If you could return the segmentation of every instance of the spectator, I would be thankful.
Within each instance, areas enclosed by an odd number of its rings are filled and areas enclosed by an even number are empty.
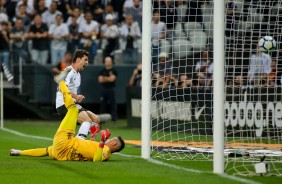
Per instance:
[[[85,6],[84,12],[91,12],[93,15],[93,19],[99,23],[100,24],[104,23],[103,16],[104,10],[101,6],[101,3],[99,1],[95,0],[88,0],[87,3],[86,8]]]
[[[177,22],[181,22],[180,23],[184,21],[186,10],[187,12],[187,4],[186,6],[183,0],[178,0],[176,1],[177,5],[176,9],[177,13]]]
[[[122,25],[120,33],[121,39],[122,40],[124,44],[119,45],[124,47],[122,48],[123,52],[123,58],[125,63],[134,63],[138,62],[138,44],[137,42],[139,38],[140,40],[141,34],[140,28],[137,22],[133,22],[132,16],[128,15],[125,20],[125,24]]]
[[[52,2],[50,6],[50,9],[45,11],[42,15],[42,21],[47,24],[48,28],[49,27],[53,24],[55,23],[55,18],[57,14],[62,14],[61,12],[57,10],[57,6],[56,2]]]
[[[68,27],[70,36],[69,34],[69,37],[68,50],[73,53],[77,49],[80,47],[80,41],[79,30],[79,26],[77,22],[77,17],[71,16],[71,23]]]
[[[58,63],[55,67],[52,68],[52,71],[56,73],[57,74],[58,74],[62,71],[67,67],[71,65],[72,63],[72,54],[70,52],[66,52],[64,55],[64,59]]]
[[[35,7],[35,14],[40,15],[42,15],[46,10],[47,12],[47,9],[45,5],[45,0],[39,0]]]
[[[172,38],[173,35],[172,34],[174,30],[174,26],[177,21],[177,10],[174,6],[171,0],[166,0],[165,3],[165,5],[160,8],[160,21],[165,22],[166,24],[168,34],[169,38]]]
[[[172,62],[170,61],[168,61],[168,54],[164,52],[161,52],[159,55],[159,60],[158,64],[154,64],[153,67],[153,74],[154,78],[158,79],[157,81],[157,85],[161,85],[159,83],[161,82],[164,86],[162,87],[167,87],[168,84],[171,79],[174,80],[175,80],[175,77],[171,77],[173,76],[172,67]],[[177,84],[176,82],[175,84]]]
[[[76,7],[78,7],[78,8],[83,10],[86,6],[87,4],[87,0],[68,0],[68,5],[67,3],[66,8],[68,12],[68,14],[72,15],[70,14],[72,14],[72,10]]]
[[[64,58],[63,53],[65,53],[67,49],[67,40],[66,40],[69,35],[69,31],[67,25],[63,22],[62,18],[63,20],[62,14],[57,14],[55,18],[56,19],[54,24],[51,25],[49,29],[49,36],[51,39],[51,62],[53,65],[56,64]]]
[[[236,22],[238,23],[240,17],[237,12],[236,9],[237,11],[237,7],[235,3],[236,2],[229,1],[231,2],[227,2],[226,7],[226,27],[225,34],[227,37],[231,37],[234,36],[235,30],[236,30],[235,26]]]
[[[4,22],[8,22],[8,17],[6,13],[2,12],[0,12],[0,30],[1,28],[1,23]]]
[[[213,63],[210,61],[209,56],[209,52],[207,51],[202,51],[201,55],[201,59],[197,62],[195,67],[195,71],[199,77],[200,73],[201,74],[205,76],[207,78],[211,77],[213,73]]]
[[[57,5],[57,9],[60,13],[61,11],[63,16],[63,20],[67,20],[67,19],[70,15],[68,13],[67,8],[69,4],[69,0],[56,0]]]
[[[129,86],[132,87],[141,87],[142,85],[142,64],[138,64],[136,68],[135,70],[134,68],[134,70],[131,77],[129,81]]]
[[[30,24],[30,22],[31,22],[29,17],[26,11],[26,6],[23,4],[19,6],[19,10],[17,15],[14,19],[14,22],[17,18],[21,18],[23,22],[23,26],[26,28],[29,28]]]
[[[134,3],[132,2],[135,0],[125,0],[124,4],[123,5],[123,13],[125,14],[122,14],[126,17],[127,16],[125,16],[129,8],[133,7]]]
[[[241,75],[236,75],[235,78],[234,83],[234,87],[241,87],[244,83],[243,76]]]
[[[0,3],[0,12],[5,11],[9,17],[14,17],[16,14],[16,6],[18,2],[19,1],[13,1],[15,0],[11,1],[1,0]]]
[[[165,39],[167,34],[167,30],[166,25],[165,23],[160,21],[160,16],[159,12],[155,12],[153,13],[152,22],[152,58],[153,64],[156,64],[158,61],[157,56],[158,58],[159,53],[159,49],[161,45],[160,44],[160,40]]]
[[[279,72],[278,74],[277,65],[277,61],[273,60],[271,64],[271,71],[268,76],[268,84],[271,86],[276,86],[278,82],[277,80],[278,78]]]
[[[11,47],[13,52],[13,60],[17,62],[18,62],[20,57],[23,59],[23,62],[26,62],[28,57],[27,51],[26,42],[28,36],[26,32],[26,30],[23,25],[23,20],[20,18],[18,18],[15,22],[15,26],[11,29],[10,36],[12,43]]]
[[[9,52],[9,43],[10,41],[8,29],[8,23],[6,22],[2,22],[1,24],[0,41],[0,56],[1,68],[2,66],[4,70],[4,74],[8,81],[12,81],[14,77],[13,76],[10,71],[10,67]]]
[[[201,5],[205,2],[201,1],[195,0],[191,0],[187,3],[188,7],[186,13],[185,20],[183,21],[188,22],[198,22],[202,24],[203,31],[204,30],[205,30],[203,22],[203,17],[201,7]]]
[[[198,73],[197,76],[197,80],[198,84],[197,87],[199,91],[200,92],[204,93],[206,90],[210,89],[210,87],[212,84],[212,78],[207,77],[204,73]]]
[[[6,15],[7,12],[7,8],[5,6],[7,2],[5,1],[7,0],[0,0],[0,11],[1,13],[5,13]]]
[[[264,81],[263,81],[265,77],[271,73],[271,65],[272,61],[270,55],[259,51],[257,47],[257,52],[251,56],[251,59],[249,67],[248,76],[248,82],[249,84],[257,86],[258,85],[262,85]]]
[[[18,15],[19,11],[20,8],[18,8],[22,5],[24,5],[26,7],[26,11],[28,15],[28,16],[32,17],[34,14],[34,1],[28,0],[19,0],[16,7],[16,15]]]
[[[106,57],[104,62],[105,66],[105,68],[101,70],[99,74],[98,81],[100,83],[101,87],[101,113],[106,113],[107,105],[110,104],[111,108],[112,121],[114,121],[114,123],[117,119],[117,108],[115,96],[115,85],[117,78],[117,72],[113,67],[113,63],[111,57]]]
[[[124,9],[125,15],[123,16],[127,17],[125,16],[131,15],[133,17],[133,21],[136,22],[138,22],[138,24],[142,31],[142,3],[141,5],[140,0],[133,0],[133,5],[132,7],[128,7],[125,11]]]
[[[29,37],[30,37],[32,41],[32,45],[31,56],[33,62],[36,62],[44,65],[47,64],[48,58],[49,43],[48,40],[48,28],[46,24],[44,23],[42,23],[42,19],[40,15],[36,15],[34,18],[34,23],[35,24],[31,25],[29,32]]]
[[[72,19],[73,17],[76,18],[77,24],[79,25],[83,23],[81,22],[85,22],[84,16],[85,15],[81,13],[81,9],[80,9],[77,7],[75,7],[72,12],[72,16],[68,16],[70,17],[68,18],[66,24],[69,25],[72,23]]]
[[[195,71],[197,78],[197,85],[198,89],[202,92],[206,91],[210,87],[212,83],[213,69],[213,63],[210,61],[209,56],[209,52],[207,51],[202,51],[201,53],[201,57],[199,61],[197,62],[195,67]]]
[[[188,80],[190,79],[187,77],[188,76],[183,74],[179,76],[178,83],[178,87],[184,89],[188,87],[191,87],[192,85],[192,80]]]
[[[118,13],[118,17],[120,18],[122,17],[122,13],[123,9],[124,0],[101,0],[101,4],[103,8],[104,7],[105,10],[106,8],[106,7],[109,3],[112,6],[114,11]],[[122,20],[117,20],[120,21]]]
[[[114,11],[114,8],[112,4],[110,3],[106,5],[104,15],[104,22],[106,22],[106,16],[108,15],[112,15],[113,19],[112,17],[113,24],[117,24],[119,20],[119,16],[117,12]]]
[[[102,48],[104,48],[104,57],[108,57],[109,56],[113,57],[113,53],[114,49],[116,49],[118,45],[117,44],[117,39],[119,35],[119,30],[117,26],[118,25],[113,24],[113,16],[110,14],[106,16],[106,22],[101,28],[101,34],[102,44]]]
[[[80,26],[79,24],[79,32],[81,36],[81,38],[80,42],[81,46],[80,47],[88,51],[89,53],[89,59],[90,63],[92,63],[96,54],[97,50],[97,46],[96,42],[95,42],[99,33],[99,25],[96,21],[92,20],[92,15],[90,12],[86,12],[85,15],[85,22],[84,20]]]

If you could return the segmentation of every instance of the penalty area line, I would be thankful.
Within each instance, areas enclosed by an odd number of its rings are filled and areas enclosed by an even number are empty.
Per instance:
[[[166,163],[161,161],[150,158],[151,159],[143,159],[145,160],[152,163],[165,166],[168,167],[189,172],[198,173],[205,173],[214,174],[211,172],[203,171],[199,170],[191,169],[178,166],[171,164]],[[53,141],[53,139],[51,138],[39,136],[36,136],[22,133],[11,129],[5,128],[0,128],[0,130],[14,134],[20,136],[29,138],[45,140],[49,141]],[[259,184],[261,183],[257,182],[250,180],[238,177],[232,175],[224,174],[217,174],[218,176],[235,181],[248,184]],[[137,158],[141,158],[141,156],[131,155],[120,153],[115,153],[118,155],[125,157]]]

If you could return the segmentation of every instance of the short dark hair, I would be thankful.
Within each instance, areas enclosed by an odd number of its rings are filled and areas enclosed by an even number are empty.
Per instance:
[[[81,49],[77,49],[73,55],[72,62],[75,63],[77,58],[82,58],[83,56],[87,56],[87,58],[89,54],[90,53],[85,50]]]
[[[1,24],[1,25],[8,26],[8,22],[3,21]]]
[[[124,150],[125,144],[125,143],[123,139],[119,136],[117,137],[120,143],[120,145],[119,149],[116,150],[116,152],[120,152],[123,148]]]

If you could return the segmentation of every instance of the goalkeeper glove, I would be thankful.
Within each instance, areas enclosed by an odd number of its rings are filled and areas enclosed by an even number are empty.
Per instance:
[[[96,133],[100,131],[100,125],[96,123],[92,122],[89,130],[91,134],[91,138],[90,138],[92,141],[95,140],[96,136]]]
[[[102,148],[104,147],[105,141],[109,138],[111,134],[109,130],[107,128],[106,130],[102,130],[100,131],[101,137],[99,147]]]

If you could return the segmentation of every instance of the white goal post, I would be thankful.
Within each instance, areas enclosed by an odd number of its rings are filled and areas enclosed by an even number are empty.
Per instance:
[[[213,89],[213,101],[214,99],[213,108],[214,108],[213,115],[213,123],[214,121],[213,130],[213,148],[214,152],[213,165],[213,172],[219,174],[224,174],[224,112],[224,97],[224,65],[221,63],[225,63],[224,56],[225,51],[224,46],[224,35],[225,26],[224,22],[225,14],[225,5],[224,0],[215,0],[214,3],[214,20],[213,18],[214,26],[214,40],[213,45],[214,43],[214,60]]]
[[[142,142],[142,158],[148,159],[152,158],[170,160],[193,161],[209,161],[213,163],[213,172],[217,174],[225,173],[248,176],[264,172],[263,174],[282,176],[282,67],[281,50],[275,50],[271,53],[262,53],[257,48],[259,39],[265,36],[271,36],[276,40],[278,49],[282,46],[281,42],[282,16],[282,3],[276,0],[262,1],[253,1],[235,0],[231,1],[221,0],[214,1],[196,0],[189,1],[143,1],[142,50]]]
[[[215,1],[214,10],[215,14],[214,15],[214,22],[215,26],[214,35],[214,39],[218,41],[214,43],[215,61],[215,73],[219,75],[214,75],[214,88],[217,89],[215,94],[214,99],[218,103],[214,103],[214,122],[218,122],[214,126],[214,141],[214,151],[214,173],[220,174],[224,173],[224,156],[223,152],[224,144],[224,114],[222,113],[224,110],[224,100],[222,97],[224,93],[224,65],[221,64],[224,62],[224,0]],[[151,123],[150,125],[151,119],[151,78],[151,33],[152,5],[152,1],[143,1],[143,15],[142,19],[143,23],[142,28],[142,83],[142,158],[146,159],[150,158]]]
[[[142,1],[143,5],[142,6],[143,10],[142,15],[143,13],[142,22],[142,67],[142,111],[141,116],[142,126],[142,146],[141,150],[142,158],[146,159],[150,158],[150,154],[151,126],[151,116],[150,118],[151,110],[150,112],[151,106],[151,21],[152,13],[151,15],[152,7],[152,2],[150,1]]]

